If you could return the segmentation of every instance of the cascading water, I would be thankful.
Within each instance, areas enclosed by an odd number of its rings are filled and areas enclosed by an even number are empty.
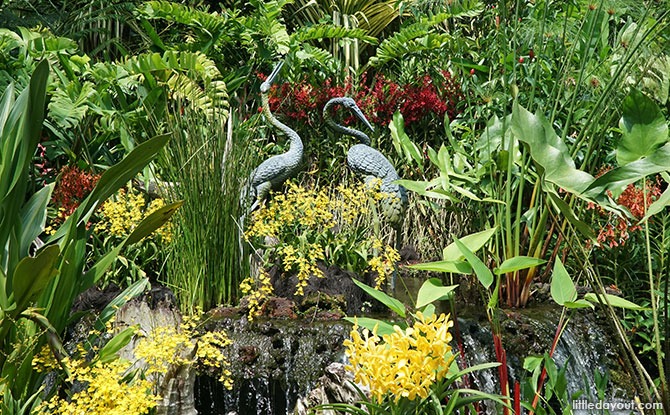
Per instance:
[[[235,384],[232,391],[227,391],[212,378],[201,376],[196,380],[196,408],[201,414],[224,415],[233,413],[240,415],[265,414],[292,415],[298,397],[306,396],[329,363],[342,360],[343,352],[342,341],[349,336],[350,325],[344,321],[274,320],[249,324],[242,318],[222,320],[210,329],[224,329],[234,342],[228,352]],[[596,396],[594,371],[613,373],[620,372],[608,332],[598,324],[593,314],[576,311],[563,334],[554,354],[554,360],[559,368],[567,363],[566,376],[569,394],[582,391],[591,396]],[[549,350],[561,311],[558,307],[543,306],[502,312],[500,318],[503,342],[508,358],[508,372],[512,382],[530,376],[523,368],[523,359],[530,355],[542,355]],[[489,323],[481,310],[461,309],[458,318],[463,345],[469,365],[496,361]],[[489,392],[499,393],[499,382],[496,368],[476,373],[471,379],[471,387]],[[625,385],[610,385],[608,393],[609,397],[626,397]],[[452,347],[457,350],[456,341]]]

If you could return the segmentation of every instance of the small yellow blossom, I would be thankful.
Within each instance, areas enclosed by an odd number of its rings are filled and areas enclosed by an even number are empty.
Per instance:
[[[414,325],[404,330],[394,325],[395,332],[379,337],[374,329],[371,334],[366,328],[360,333],[356,324],[351,332],[351,339],[344,342],[345,351],[350,363],[347,369],[353,372],[356,381],[368,387],[377,402],[381,403],[387,395],[397,403],[402,397],[411,400],[418,398],[425,398],[429,395],[431,386],[445,377],[454,358],[449,344],[452,338],[448,330],[453,324],[448,315],[441,314],[428,317],[418,312]]]
[[[247,318],[251,321],[260,314],[262,306],[269,296],[271,296],[273,292],[273,287],[268,274],[265,270],[261,270],[256,282],[252,277],[247,277],[241,282],[239,287],[242,294],[248,296],[248,304],[249,310]]]

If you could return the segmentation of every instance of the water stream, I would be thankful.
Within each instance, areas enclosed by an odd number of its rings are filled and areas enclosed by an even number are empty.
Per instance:
[[[228,391],[212,378],[201,375],[196,381],[196,409],[202,414],[222,415],[233,414],[243,415],[262,414],[291,415],[299,396],[306,396],[329,363],[343,360],[342,341],[347,337],[351,326],[343,321],[274,320],[249,324],[243,319],[229,319],[218,321],[218,328],[225,329],[235,342],[229,351],[235,385],[232,391]],[[566,378],[570,394],[582,391],[595,395],[594,370],[609,374],[616,382],[610,382],[608,396],[627,397],[625,380],[616,358],[611,337],[592,312],[578,311],[572,318],[557,347],[554,358],[559,368],[567,363]],[[509,376],[513,381],[527,376],[522,367],[523,359],[529,355],[540,355],[549,350],[560,313],[560,308],[544,306],[522,310],[508,311],[501,314],[503,341],[508,357]],[[488,322],[480,310],[464,309],[459,312],[458,321],[469,365],[495,361],[492,338]],[[477,373],[472,386],[485,391],[494,392],[499,391],[497,369]]]

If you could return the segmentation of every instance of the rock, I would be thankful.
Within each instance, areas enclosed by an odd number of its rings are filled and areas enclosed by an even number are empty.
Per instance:
[[[127,303],[117,311],[115,325],[120,331],[131,326],[138,325],[141,331],[148,333],[160,326],[165,326],[178,328],[181,323],[181,315],[172,301],[173,296],[156,293],[152,292],[145,300],[134,300]],[[156,380],[158,384],[158,393],[163,399],[157,403],[156,411],[157,415],[198,415],[195,408],[194,387],[196,375],[193,365],[182,365],[173,368],[160,378]],[[120,357],[133,361],[135,360],[133,351],[139,339],[134,338],[130,343],[119,352]],[[195,354],[195,347],[185,353],[185,358],[191,360]]]
[[[325,368],[325,373],[318,381],[317,385],[309,394],[306,398],[300,398],[296,404],[294,415],[307,415],[310,408],[319,405],[334,403],[354,404],[362,399],[357,387],[368,397],[370,393],[368,389],[358,384],[355,386],[353,374],[347,371],[342,363],[334,362]],[[334,415],[338,412],[331,410],[323,410],[318,413],[325,415]]]

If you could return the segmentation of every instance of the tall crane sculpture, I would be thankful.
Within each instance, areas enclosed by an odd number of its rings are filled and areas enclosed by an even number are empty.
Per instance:
[[[286,135],[290,141],[289,151],[270,157],[253,170],[242,190],[241,201],[245,214],[254,210],[262,200],[267,197],[271,189],[279,187],[285,180],[296,175],[302,169],[303,144],[299,135],[292,129],[278,120],[270,111],[269,102],[269,91],[273,81],[279,73],[284,62],[280,62],[265,81],[261,84],[260,88],[262,103],[262,112],[268,122]]]
[[[395,240],[396,250],[400,250],[402,243],[400,232],[405,209],[408,203],[406,189],[395,182],[399,177],[394,167],[382,153],[371,147],[371,141],[368,135],[358,130],[336,123],[331,116],[330,108],[334,105],[342,105],[354,113],[370,130],[374,131],[373,127],[366,118],[353,99],[346,97],[337,97],[328,101],[323,110],[323,116],[327,125],[336,132],[358,138],[359,143],[352,146],[347,153],[347,163],[353,172],[364,175],[366,183],[375,178],[381,179],[380,191],[391,196],[382,199],[382,213],[389,221],[395,231]],[[397,271],[393,271],[390,283],[391,290],[395,290],[395,282],[397,278]]]
[[[382,153],[370,146],[371,142],[369,136],[362,132],[336,123],[331,116],[330,109],[333,105],[342,105],[353,112],[370,130],[375,130],[368,121],[353,99],[346,97],[339,97],[328,100],[323,110],[323,116],[326,123],[331,129],[342,134],[352,136],[359,139],[359,143],[352,146],[347,153],[347,162],[350,168],[356,173],[366,175],[366,182],[374,178],[381,179],[380,191],[392,195],[382,200],[382,212],[396,230],[396,242],[400,244],[399,231],[405,209],[408,203],[406,189],[394,181],[401,179],[394,167]]]

